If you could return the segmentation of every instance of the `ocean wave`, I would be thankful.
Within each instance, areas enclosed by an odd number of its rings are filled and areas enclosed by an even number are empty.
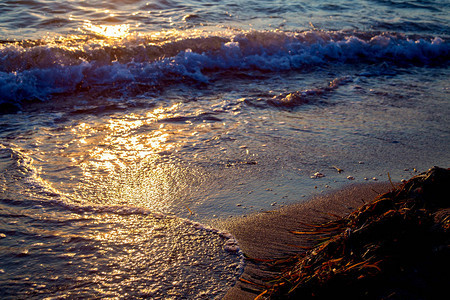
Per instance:
[[[0,47],[0,103],[20,103],[25,100],[47,100],[51,95],[87,90],[106,94],[110,91],[126,93],[134,86],[139,86],[141,91],[163,86],[166,82],[189,81],[208,83],[211,76],[220,71],[244,70],[270,72],[276,72],[294,70],[303,70],[313,66],[339,63],[350,64],[390,62],[395,65],[406,66],[411,65],[447,65],[450,55],[450,43],[439,37],[409,37],[399,34],[358,32],[336,32],[314,31],[296,33],[254,31],[233,35],[207,36],[166,39],[159,41],[138,37],[108,44],[92,40],[82,41],[73,40],[61,42],[30,41],[15,43],[3,43]]]

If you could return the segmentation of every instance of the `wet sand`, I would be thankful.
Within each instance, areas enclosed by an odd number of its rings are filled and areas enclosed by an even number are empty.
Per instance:
[[[276,211],[271,211],[233,220],[222,224],[238,241],[241,249],[247,257],[252,259],[247,259],[244,272],[234,287],[230,289],[224,298],[228,300],[253,299],[263,290],[261,286],[275,274],[268,267],[269,260],[284,258],[304,251],[302,247],[312,246],[312,241],[303,235],[295,235],[290,232],[307,228],[301,223],[319,223],[336,218],[336,216],[345,216],[364,204],[371,201],[377,196],[393,189],[391,183],[372,183],[351,185],[339,190],[328,193],[324,195],[314,197],[306,202],[286,207]]]

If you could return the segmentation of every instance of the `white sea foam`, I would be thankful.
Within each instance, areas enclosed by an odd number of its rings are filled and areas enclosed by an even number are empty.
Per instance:
[[[275,72],[301,69],[317,65],[339,63],[351,64],[356,63],[373,63],[389,61],[394,64],[406,65],[415,64],[448,64],[450,52],[450,44],[439,37],[415,39],[399,35],[360,33],[326,32],[282,33],[276,32],[250,32],[225,38],[212,36],[196,38],[194,43],[189,38],[152,46],[141,40],[132,43],[128,42],[112,46],[102,46],[86,43],[75,49],[49,44],[26,46],[7,44],[0,45],[0,102],[19,103],[24,100],[46,100],[52,95],[60,93],[71,93],[80,90],[87,90],[107,94],[106,90],[124,92],[137,85],[150,88],[163,85],[169,81],[185,80],[207,83],[211,72],[229,70],[255,70]],[[111,48],[116,49],[113,54]]]

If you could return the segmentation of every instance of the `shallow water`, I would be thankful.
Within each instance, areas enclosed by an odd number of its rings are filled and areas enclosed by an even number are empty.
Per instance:
[[[310,196],[350,183],[406,179],[435,165],[447,168],[450,161],[449,92],[449,4],[445,1],[338,1],[332,4],[322,1],[225,1],[209,3],[201,1],[7,1],[0,4],[0,251],[0,293],[2,298],[83,297],[122,298],[221,298],[242,271],[242,260],[231,235],[209,227],[219,219],[246,215],[302,201]],[[326,176],[311,179],[317,171]]]

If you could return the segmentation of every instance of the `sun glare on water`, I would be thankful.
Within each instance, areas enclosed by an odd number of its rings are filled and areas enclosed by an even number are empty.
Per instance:
[[[176,210],[179,199],[187,199],[193,195],[198,187],[197,183],[205,179],[200,171],[182,164],[176,159],[178,151],[196,140],[198,132],[208,129],[205,124],[166,122],[164,120],[178,117],[183,108],[182,102],[168,106],[163,106],[152,109],[141,114],[131,113],[124,115],[112,115],[101,120],[94,119],[74,125],[70,130],[72,140],[68,144],[69,150],[62,153],[80,173],[77,173],[74,189],[79,197],[91,203],[105,205],[123,205],[148,209],[160,212],[166,212],[172,209]]]
[[[91,33],[108,38],[118,39],[119,38],[123,38],[129,35],[130,31],[130,25],[126,24],[116,25],[95,25],[93,24],[89,21],[85,21],[83,28],[85,30]]]

